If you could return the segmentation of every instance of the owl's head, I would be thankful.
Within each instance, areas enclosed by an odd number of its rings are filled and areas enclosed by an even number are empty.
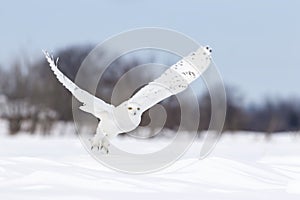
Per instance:
[[[141,115],[142,113],[140,105],[136,103],[132,102],[128,102],[126,106],[127,106],[127,110],[129,114],[134,116],[137,115]]]

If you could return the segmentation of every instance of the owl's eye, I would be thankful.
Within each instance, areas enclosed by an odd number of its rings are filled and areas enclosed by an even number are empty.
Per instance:
[[[210,49],[209,51],[211,54],[212,50],[212,49]]]
[[[132,110],[132,107],[128,107],[128,110]]]
[[[206,47],[207,51],[209,48],[207,45]]]
[[[139,106],[137,109],[138,110],[140,110]]]

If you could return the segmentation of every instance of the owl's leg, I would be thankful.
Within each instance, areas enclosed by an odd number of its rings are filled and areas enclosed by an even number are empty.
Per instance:
[[[104,153],[108,154],[109,153],[109,149],[108,149],[110,145],[109,138],[108,136],[104,136],[102,140],[102,144],[101,149],[105,150],[104,151]]]
[[[112,132],[108,133],[105,133],[105,135],[102,140],[102,147],[104,151],[104,153],[108,154],[109,152],[110,141],[118,135],[118,133]]]
[[[96,133],[92,139],[91,140],[91,150],[94,150],[92,149],[97,148],[99,150],[103,149],[102,148],[102,141],[105,136],[103,132],[102,131],[100,123],[102,122],[100,122],[97,127],[96,132]]]

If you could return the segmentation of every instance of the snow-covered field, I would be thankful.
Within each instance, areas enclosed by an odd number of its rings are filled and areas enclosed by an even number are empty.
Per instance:
[[[40,136],[30,136],[23,134],[12,137],[6,136],[5,131],[0,129],[0,200],[23,199],[86,199],[206,199],[250,200],[267,199],[300,199],[300,135],[286,133],[274,135],[268,141],[264,136],[251,133],[229,134],[224,134],[214,150],[208,157],[202,160],[197,160],[194,146],[201,143],[201,139],[195,143],[188,154],[168,168],[151,174],[135,175],[117,172],[105,167],[91,157],[83,147],[77,137],[73,135],[72,129],[68,129],[69,133],[62,136],[58,133],[53,136],[44,137]],[[132,139],[126,138],[118,141],[129,145]],[[157,145],[153,141],[153,146]]]

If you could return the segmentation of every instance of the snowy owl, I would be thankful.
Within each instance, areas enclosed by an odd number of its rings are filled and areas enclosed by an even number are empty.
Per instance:
[[[168,69],[159,77],[142,88],[129,99],[117,106],[109,104],[80,88],[60,71],[57,66],[58,62],[58,57],[56,60],[46,52],[44,53],[48,62],[58,81],[62,83],[82,105],[79,108],[84,111],[93,115],[100,120],[96,130],[96,133],[91,140],[91,150],[95,148],[109,154],[110,140],[119,134],[131,131],[137,128],[141,121],[142,113],[161,101],[186,89],[190,83],[196,79],[207,69],[211,62],[211,54],[212,50],[209,46],[199,47],[198,50],[185,57],[173,65]]]

